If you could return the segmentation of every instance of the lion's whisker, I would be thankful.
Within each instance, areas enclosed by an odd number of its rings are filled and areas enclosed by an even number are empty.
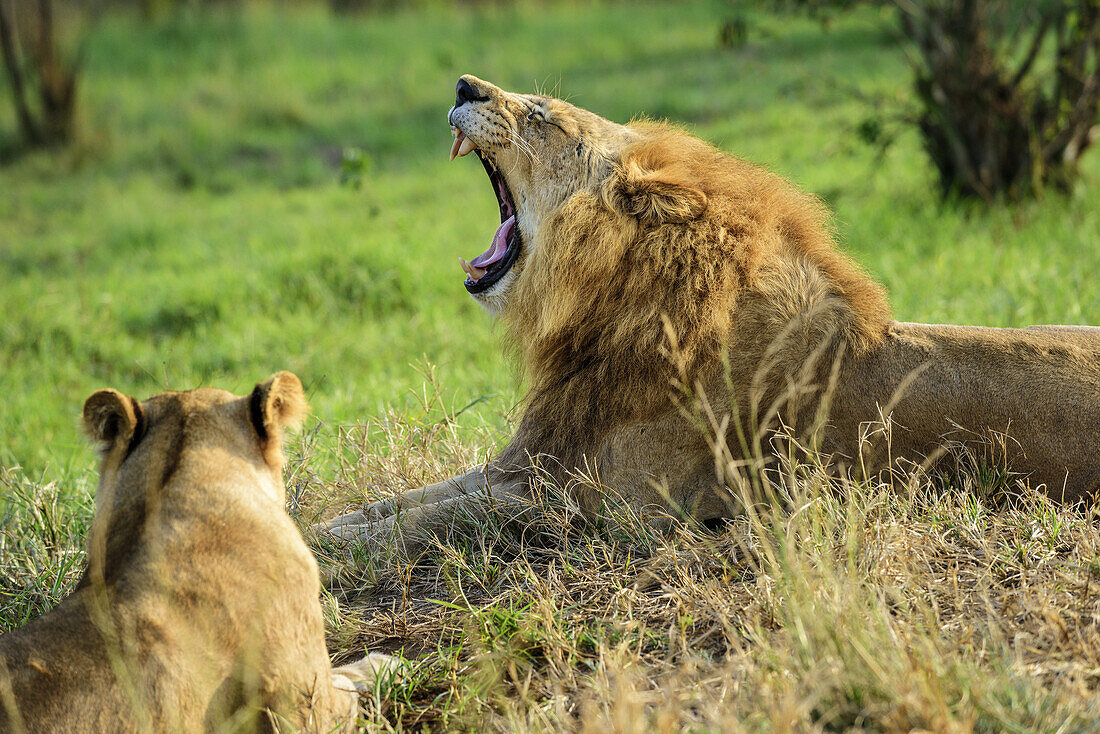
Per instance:
[[[527,155],[532,162],[536,162],[538,159],[532,148],[515,133],[509,133],[509,139],[513,141],[521,151]]]
[[[508,129],[504,131],[506,137],[512,142],[516,144],[518,148],[528,156],[533,163],[541,163],[541,161],[529,143],[520,138],[518,134]]]

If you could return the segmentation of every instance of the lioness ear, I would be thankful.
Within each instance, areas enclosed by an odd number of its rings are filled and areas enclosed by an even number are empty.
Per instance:
[[[136,436],[140,436],[140,426],[143,421],[143,413],[137,401],[131,397],[112,389],[104,389],[96,392],[87,398],[82,411],[83,430],[105,450],[109,450],[122,441],[129,443]]]
[[[673,223],[684,223],[697,218],[707,207],[707,195],[692,182],[690,172],[686,167],[674,164],[659,165],[656,161],[644,159],[653,157],[644,154],[631,157],[624,161],[621,173],[617,181],[614,199],[623,212],[650,224]]]
[[[275,439],[276,446],[281,435],[281,429],[285,427],[296,428],[306,416],[308,407],[299,378],[291,372],[283,371],[275,374],[265,381],[257,384],[250,397],[250,418],[261,441],[266,442],[270,439]]]

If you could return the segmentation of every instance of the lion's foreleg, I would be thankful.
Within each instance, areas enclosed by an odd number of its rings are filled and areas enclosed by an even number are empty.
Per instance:
[[[356,537],[360,535],[358,528],[365,525],[372,525],[399,513],[411,510],[422,505],[429,505],[481,490],[490,484],[483,465],[447,480],[404,492],[398,495],[369,503],[362,508],[340,516],[316,527],[318,533],[331,535],[339,538],[346,537]]]
[[[380,519],[410,509],[417,506],[436,503],[472,492],[476,492],[488,486],[489,482],[484,466],[480,466],[465,473],[444,481],[408,491],[387,499],[377,501],[365,506],[364,511],[368,516]]]
[[[523,477],[515,477],[494,483],[480,482],[472,489],[437,501],[406,505],[395,512],[384,517],[355,524],[345,524],[331,530],[331,534],[346,542],[361,542],[374,547],[380,552],[393,551],[406,558],[418,556],[437,542],[455,536],[523,519],[533,510],[527,479]]]

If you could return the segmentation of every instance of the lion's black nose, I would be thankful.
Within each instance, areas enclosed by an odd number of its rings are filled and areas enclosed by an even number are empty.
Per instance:
[[[467,102],[482,101],[488,98],[478,94],[476,89],[464,78],[461,78],[456,85],[456,97],[455,106],[457,107]]]

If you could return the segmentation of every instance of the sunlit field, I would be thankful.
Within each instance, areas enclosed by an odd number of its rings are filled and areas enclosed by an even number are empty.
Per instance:
[[[524,388],[491,320],[465,293],[458,260],[485,250],[500,219],[481,165],[468,158],[447,163],[451,140],[446,118],[458,76],[470,72],[510,90],[548,91],[614,120],[667,118],[728,151],[783,173],[830,204],[839,243],[887,287],[899,320],[992,325],[1100,323],[1100,152],[1088,157],[1076,188],[1012,207],[941,201],[915,131],[904,132],[883,154],[858,134],[878,99],[905,107],[911,76],[887,15],[870,10],[836,18],[826,27],[801,16],[749,14],[746,44],[723,48],[718,31],[733,12],[725,2],[444,4],[341,17],[322,5],[189,6],[151,22],[123,12],[109,12],[90,30],[80,94],[80,141],[69,151],[19,152],[5,78],[0,86],[0,633],[20,625],[68,594],[79,575],[95,483],[95,458],[76,421],[85,396],[108,386],[136,396],[209,385],[244,393],[277,369],[294,370],[306,387],[314,415],[288,448],[290,510],[303,527],[372,493],[388,493],[445,477],[502,446]],[[333,585],[325,593],[331,652],[342,661],[368,645],[420,660],[408,677],[383,684],[366,706],[368,728],[636,731],[1098,731],[1100,540],[1092,517],[1032,498],[1010,508],[983,498],[981,477],[941,492],[933,476],[842,486],[809,466],[794,497],[715,532],[686,529],[662,536],[626,519],[596,527],[582,522],[563,497],[535,541],[504,528],[477,528],[462,547],[441,550],[429,568],[318,552]]]

